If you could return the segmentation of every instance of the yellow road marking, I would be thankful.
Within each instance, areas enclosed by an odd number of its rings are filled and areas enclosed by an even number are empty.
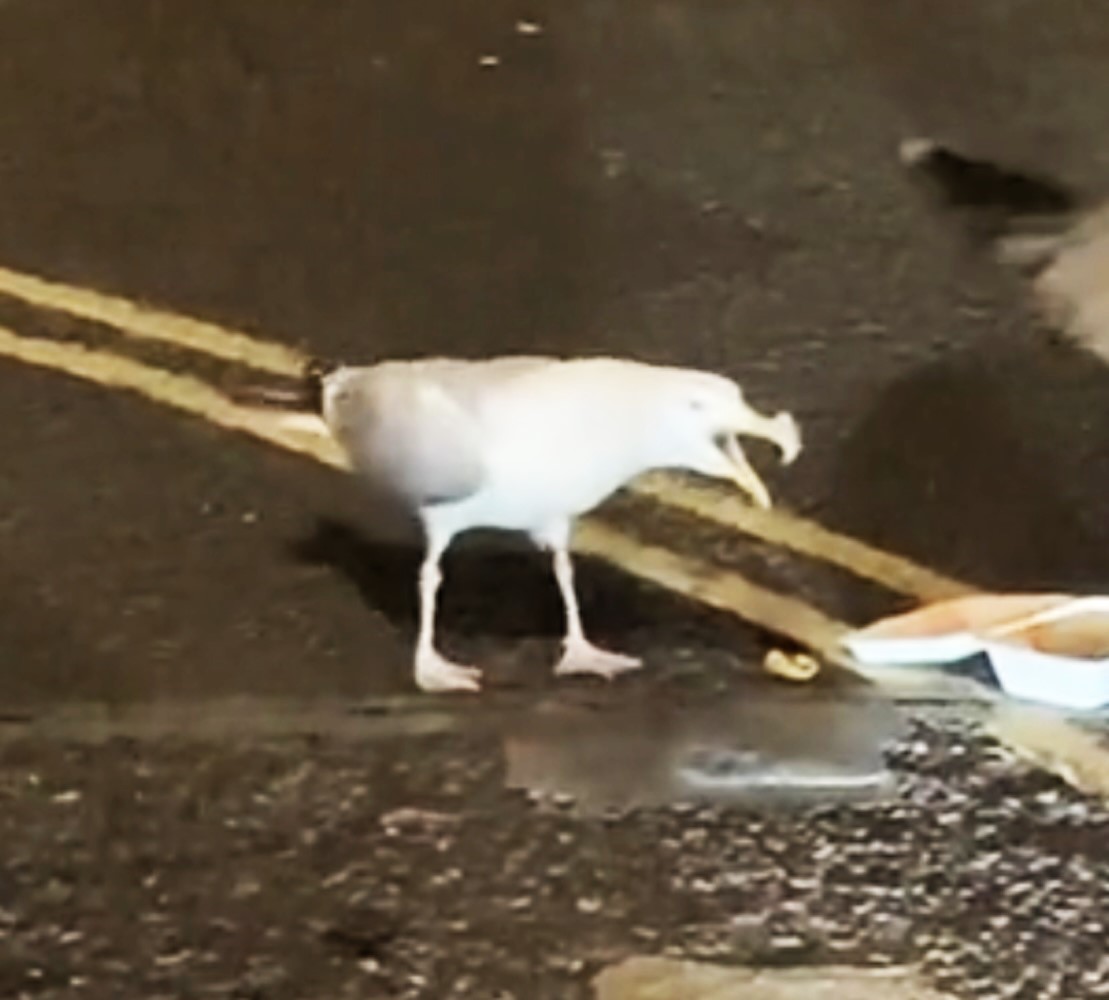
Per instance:
[[[205,382],[190,376],[169,372],[113,353],[76,344],[23,336],[0,326],[0,355],[37,367],[55,370],[108,388],[125,390],[199,418],[225,429],[239,432],[334,467],[346,468],[345,460],[338,446],[330,438],[281,426],[278,421],[279,414],[239,407]]]
[[[632,492],[706,520],[841,567],[892,590],[927,602],[974,592],[977,588],[941,575],[900,556],[893,555],[778,508],[768,512],[751,507],[740,499],[695,489],[669,478],[656,477],[632,485]],[[257,337],[116,296],[45,279],[0,267],[0,292],[37,306],[116,327],[123,335],[179,346],[281,375],[299,374],[304,358],[292,349]],[[209,399],[207,412],[228,414]],[[195,394],[200,383],[190,380]]]
[[[1109,752],[1100,733],[1086,729],[1061,716],[1057,710],[1036,705],[1001,702],[995,708],[987,724],[987,732],[1032,764],[1056,774],[1068,783],[1086,794],[1109,797]]]
[[[262,340],[251,335],[108,294],[52,281],[0,267],[0,292],[33,305],[61,312],[85,320],[112,326],[125,336],[186,348],[225,360],[247,365],[277,374],[294,374],[299,372],[303,359],[298,352],[279,344]]]
[[[977,588],[934,572],[907,559],[871,546],[857,539],[828,530],[819,524],[779,508],[766,510],[752,506],[739,497],[692,486],[670,479],[649,477],[632,484],[631,491],[704,520],[757,537],[762,540],[841,567],[899,593],[909,594],[928,602],[947,599],[977,592]]]
[[[853,663],[840,644],[840,639],[850,630],[849,626],[830,617],[801,600],[763,588],[738,573],[642,540],[603,522],[583,517],[575,533],[575,549],[598,556],[641,578],[709,606],[738,616],[776,634],[785,636],[816,652],[830,662],[849,667]]]
[[[279,423],[281,415],[238,406],[205,383],[190,376],[168,372],[107,351],[20,335],[0,326],[0,355],[37,367],[55,370],[108,388],[128,391],[231,431],[244,434],[340,470],[348,466],[342,453],[331,439],[306,431],[297,431]],[[805,645],[834,662],[848,663],[836,640],[848,629],[798,600],[760,588],[738,574],[644,542],[608,524],[583,519],[575,534],[575,548],[613,563],[629,573],[719,609],[725,610]]]

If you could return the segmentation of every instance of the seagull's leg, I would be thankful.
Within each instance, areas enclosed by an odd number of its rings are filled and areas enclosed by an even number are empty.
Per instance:
[[[555,669],[556,675],[595,674],[610,679],[621,673],[642,667],[642,661],[638,658],[606,651],[595,646],[585,636],[575,587],[572,561],[569,551],[569,523],[550,528],[535,539],[550,550],[553,558],[553,569],[563,602],[566,619],[566,631],[563,642],[563,654]]]
[[[419,591],[420,613],[419,630],[416,642],[414,676],[417,687],[426,692],[479,691],[480,672],[474,668],[454,663],[443,656],[436,648],[434,634],[438,591],[442,581],[441,559],[450,541],[450,536],[428,529],[425,556],[419,571]]]

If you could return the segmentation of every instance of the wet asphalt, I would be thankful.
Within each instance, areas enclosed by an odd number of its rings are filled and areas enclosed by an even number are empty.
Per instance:
[[[483,703],[418,711],[405,739],[335,747],[318,720],[278,742],[187,741],[152,730],[142,743],[22,733],[21,721],[57,704],[149,714],[245,696],[241,732],[260,727],[267,705],[337,702],[386,727],[393,695],[408,696],[417,550],[381,533],[343,477],[125,397],[0,359],[0,689],[5,847],[0,882],[0,988],[22,996],[120,996],[121,983],[151,995],[294,996],[585,996],[591,971],[635,950],[766,960],[926,961],[934,980],[965,996],[1098,996],[1104,811],[1034,774],[997,771],[997,751],[935,729],[883,755],[905,718],[840,677],[797,690],[759,675],[769,637],[584,560],[579,575],[587,620],[597,640],[645,656],[647,669],[620,688],[553,684],[560,609],[545,560],[520,548],[452,555],[444,608],[445,645],[489,668],[493,691]],[[1109,369],[1054,342],[1027,311],[1019,277],[995,269],[900,171],[897,142],[921,131],[1059,175],[1095,194],[1109,187],[1109,14],[1085,2],[1016,2],[817,0],[777,5],[607,0],[469,5],[239,0],[11,0],[0,8],[0,264],[165,305],[336,358],[527,351],[616,353],[716,368],[738,377],[757,406],[796,412],[809,447],[789,471],[757,456],[780,500],[828,524],[987,587],[1105,587]],[[885,612],[900,602],[839,573],[751,548],[763,574],[849,621]],[[780,788],[839,780],[878,801],[766,820],[745,809],[769,759]],[[27,334],[102,343],[110,332],[0,300],[0,322]],[[702,796],[711,804],[660,814],[667,800]],[[734,553],[736,542],[707,533],[696,547]],[[868,785],[894,768],[899,785]]]
[[[579,815],[572,795],[555,798],[507,789],[497,742],[489,733],[365,742],[317,734],[296,739],[161,740],[154,743],[114,738],[93,745],[32,738],[1,745],[0,990],[10,997],[59,998],[96,997],[351,998],[587,1000],[597,971],[630,955],[652,954],[767,967],[922,965],[924,978],[945,997],[1038,1000],[1104,997],[1109,977],[1102,939],[1108,914],[1105,807],[967,730],[917,724],[884,754],[891,776],[889,793],[878,801],[811,804],[800,809],[692,802]]]

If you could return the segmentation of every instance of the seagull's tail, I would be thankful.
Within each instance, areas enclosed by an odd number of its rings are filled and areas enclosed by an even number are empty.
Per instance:
[[[341,367],[339,363],[317,357],[313,357],[306,362],[302,371],[301,382],[301,388],[309,410],[316,416],[323,416],[324,384],[327,378]]]
[[[233,401],[243,405],[300,412],[323,417],[323,388],[326,377],[339,368],[339,364],[313,357],[306,361],[298,378],[281,384],[247,384],[227,387],[226,393]]]

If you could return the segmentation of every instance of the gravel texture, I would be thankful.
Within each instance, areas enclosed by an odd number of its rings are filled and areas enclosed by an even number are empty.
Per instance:
[[[932,984],[958,997],[1109,997],[1109,959],[1105,952],[1109,812],[973,732],[916,721],[908,738],[889,748],[897,793],[883,803],[770,812],[683,805],[593,819],[577,818],[571,803],[504,791],[499,748],[481,734],[362,744],[319,739],[236,745],[173,740],[62,746],[28,740],[7,743],[0,758],[0,997],[376,997],[586,997],[597,969],[633,954],[663,954],[728,962],[879,965],[920,961]]]

